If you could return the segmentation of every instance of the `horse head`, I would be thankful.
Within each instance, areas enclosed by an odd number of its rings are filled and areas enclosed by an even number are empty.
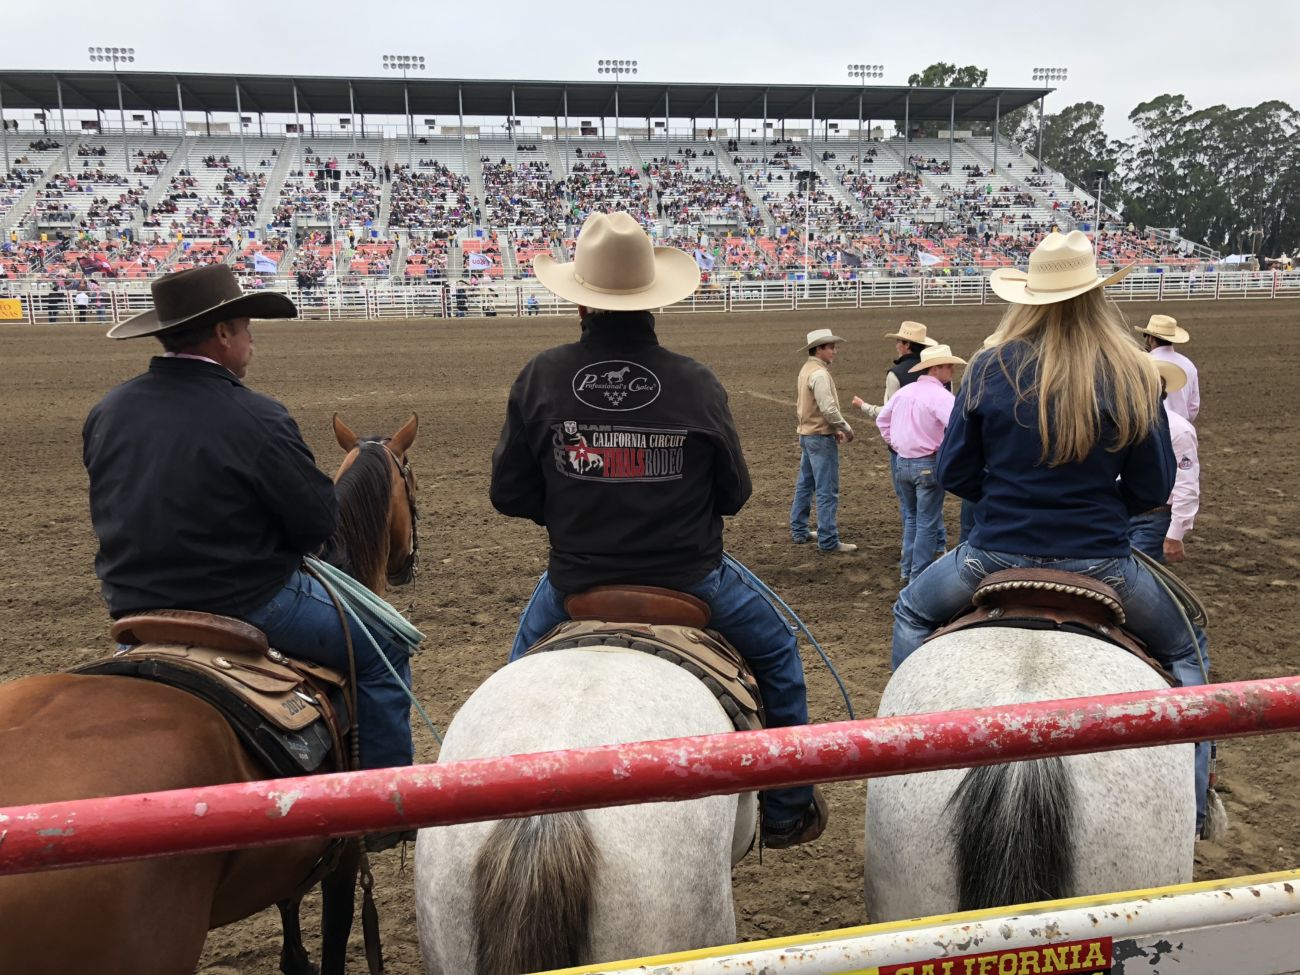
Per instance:
[[[346,454],[334,477],[341,515],[333,546],[341,568],[381,596],[388,585],[410,584],[418,568],[418,511],[416,504],[417,481],[406,454],[416,438],[419,417],[415,414],[389,437],[362,437],[353,432],[337,413],[332,416],[336,441]]]

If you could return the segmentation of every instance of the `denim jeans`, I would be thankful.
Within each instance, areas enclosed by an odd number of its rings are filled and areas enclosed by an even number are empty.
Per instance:
[[[708,603],[712,613],[710,627],[720,632],[749,663],[758,682],[769,728],[808,724],[807,696],[802,665],[792,627],[764,596],[730,565],[725,562],[698,582],[683,589]],[[528,648],[558,624],[569,618],[563,607],[564,595],[553,587],[544,572],[523,612],[509,660],[517,660]],[[811,786],[765,791],[761,797],[766,822],[777,830],[795,824],[812,802]]]
[[[242,618],[265,632],[270,645],[289,656],[319,663],[348,674],[347,650],[336,607],[320,581],[299,569],[268,603]],[[358,682],[356,693],[361,767],[368,769],[411,765],[413,757],[413,744],[409,719],[409,697],[354,621],[349,618]],[[383,640],[376,632],[382,651],[408,688],[411,684],[409,647]]]
[[[1007,568],[1022,567],[1047,568],[1084,574],[1113,586],[1124,605],[1128,629],[1146,644],[1149,653],[1171,672],[1179,686],[1198,686],[1205,683],[1193,637],[1181,607],[1133,556],[1083,559],[1056,559],[986,551],[965,543],[935,562],[900,593],[894,605],[894,619],[892,665],[895,670],[931,633],[968,605],[976,587],[987,574]],[[1203,824],[1208,776],[1209,746],[1196,746],[1197,828]]]
[[[889,450],[891,483],[899,500],[900,518],[903,529],[899,566],[901,580],[905,582],[910,578],[912,555],[908,539],[915,536],[914,510],[909,509],[904,500],[904,491],[900,486],[897,478],[899,457],[894,451]],[[945,553],[947,546],[946,527],[940,519],[937,543],[934,550],[933,559]]]
[[[943,533],[943,512],[944,492],[934,477],[935,455],[918,458],[898,457],[895,463],[895,483],[904,511],[904,525],[902,571],[903,578],[914,579],[936,558]]]
[[[809,531],[809,517],[814,494],[816,499],[818,544],[822,550],[836,550],[840,541],[837,526],[837,513],[839,497],[839,454],[838,445],[833,435],[800,435],[801,460],[790,517],[791,536],[796,541],[806,541]]]

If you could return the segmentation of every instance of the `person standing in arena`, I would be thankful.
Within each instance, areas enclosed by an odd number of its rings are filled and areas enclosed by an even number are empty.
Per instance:
[[[509,659],[515,660],[566,618],[565,596],[601,585],[649,585],[684,591],[710,604],[711,623],[752,666],[771,727],[802,725],[808,722],[807,695],[796,640],[785,619],[723,553],[723,516],[737,514],[753,490],[724,388],[707,366],[660,346],[650,310],[678,302],[695,292],[701,276],[693,257],[675,248],[655,247],[633,216],[618,212],[591,214],[581,228],[573,262],[561,263],[544,254],[534,259],[536,277],[552,294],[578,305],[582,328],[578,341],[544,351],[525,365],[510,391],[504,427],[492,458],[490,501],[502,515],[529,519],[548,529],[550,560],[521,616]],[[762,844],[776,849],[815,840],[825,828],[828,810],[820,791],[804,786],[763,792]]]
[[[1122,599],[1129,627],[1183,687],[1207,681],[1182,608],[1129,549],[1129,518],[1166,502],[1174,486],[1176,465],[1156,374],[1102,288],[1130,273],[1131,265],[1105,279],[1098,277],[1092,244],[1084,233],[1050,233],[1031,254],[1027,273],[1014,268],[998,269],[989,280],[994,292],[1011,303],[996,331],[996,344],[975,357],[959,390],[935,470],[944,489],[977,502],[972,537],[931,565],[899,594],[894,606],[893,665],[896,669],[932,632],[968,605],[977,586],[988,573],[1005,567],[1046,567],[1085,574],[1109,583]],[[1207,796],[1197,789],[1197,831],[1204,822]],[[1209,780],[1198,757],[1198,782]]]
[[[839,446],[851,442],[855,436],[852,428],[841,412],[836,387],[829,368],[836,358],[838,343],[845,341],[828,329],[819,329],[807,333],[805,350],[808,356],[798,376],[796,390],[797,431],[801,450],[801,459],[790,516],[790,528],[793,541],[799,545],[815,538],[821,551],[829,553],[852,553],[858,545],[840,541],[837,523],[840,475]],[[809,530],[809,520],[815,496],[818,528],[814,531]]]
[[[1176,364],[1186,376],[1186,383],[1182,388],[1169,394],[1166,403],[1167,408],[1192,423],[1196,422],[1200,407],[1199,374],[1193,362],[1173,347],[1187,343],[1190,338],[1189,332],[1179,326],[1176,319],[1166,315],[1153,315],[1146,326],[1136,330],[1145,336],[1146,347],[1152,356]]]

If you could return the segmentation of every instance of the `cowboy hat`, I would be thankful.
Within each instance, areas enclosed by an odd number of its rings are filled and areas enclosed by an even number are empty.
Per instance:
[[[928,337],[926,325],[913,321],[904,321],[896,333],[886,333],[884,337],[912,342],[927,346],[937,346],[937,341]]]
[[[1189,333],[1178,325],[1177,320],[1170,316],[1158,314],[1151,316],[1145,328],[1137,328],[1136,331],[1174,344],[1181,344],[1189,341],[1190,337]]]
[[[581,228],[572,262],[562,263],[545,254],[535,257],[533,267],[540,283],[560,298],[588,308],[610,311],[648,310],[673,304],[691,295],[700,283],[700,270],[692,256],[675,248],[655,246],[636,220],[624,211],[608,214],[596,212],[590,215]]]
[[[1078,230],[1063,235],[1055,230],[1040,242],[1030,256],[1027,273],[1015,267],[998,268],[990,276],[990,287],[1001,298],[1014,304],[1041,305],[1060,302],[1081,295],[1098,287],[1105,287],[1122,279],[1135,268],[1132,264],[1104,278],[1098,277],[1095,254],[1090,239]]]
[[[805,352],[813,348],[818,346],[843,342],[847,340],[833,334],[832,330],[823,328],[808,332],[806,338],[806,345],[800,350]]]
[[[153,335],[184,326],[195,326],[240,318],[279,319],[297,317],[297,308],[287,296],[273,292],[243,293],[231,268],[226,265],[210,265],[164,275],[152,281],[150,289],[155,308],[117,324],[107,332],[107,338],[126,339]]]
[[[941,344],[923,349],[920,354],[920,362],[910,368],[908,373],[917,373],[933,367],[949,364],[958,365],[966,365],[966,361],[952,354],[951,347]]]
[[[1175,362],[1154,356],[1149,356],[1164,384],[1165,392],[1172,393],[1179,391],[1187,384],[1188,378],[1185,370]]]

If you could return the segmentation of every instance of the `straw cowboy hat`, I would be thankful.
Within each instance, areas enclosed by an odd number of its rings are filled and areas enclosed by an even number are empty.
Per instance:
[[[952,354],[951,347],[941,344],[923,349],[920,354],[920,362],[910,368],[908,373],[917,373],[933,367],[949,364],[958,365],[966,365],[966,361]]]
[[[1189,333],[1178,325],[1177,321],[1173,317],[1158,314],[1150,317],[1146,327],[1135,329],[1139,333],[1149,335],[1161,340],[1177,344],[1181,344],[1189,341],[1190,337]]]
[[[153,335],[184,326],[197,326],[240,318],[277,319],[297,317],[296,305],[287,297],[275,292],[243,292],[231,268],[226,265],[211,265],[168,274],[154,280],[150,285],[154,308],[117,324],[107,332],[107,338],[126,339]]]
[[[609,311],[650,310],[675,303],[693,294],[700,282],[700,271],[694,259],[684,251],[668,247],[656,247],[635,219],[623,211],[609,214],[592,212],[581,228],[572,262],[561,263],[545,253],[534,258],[533,267],[540,283],[560,298],[588,308]]]
[[[1180,390],[1187,384],[1187,374],[1178,364],[1168,360],[1151,356],[1151,360],[1164,383],[1165,391],[1170,394]]]
[[[937,346],[937,341],[928,337],[926,325],[913,321],[904,321],[896,333],[886,333],[884,337],[897,339],[916,343],[927,346]]]
[[[836,335],[829,329],[818,329],[807,333],[805,346],[800,351],[806,352],[808,350],[818,346],[843,342],[846,340]]]
[[[1027,274],[1015,267],[999,268],[992,273],[989,285],[998,296],[1011,303],[1031,305],[1041,305],[1060,302],[1073,298],[1099,287],[1105,287],[1122,279],[1135,268],[1130,265],[1104,278],[1098,277],[1095,254],[1089,238],[1078,230],[1064,235],[1054,231],[1041,241],[1030,255]]]

